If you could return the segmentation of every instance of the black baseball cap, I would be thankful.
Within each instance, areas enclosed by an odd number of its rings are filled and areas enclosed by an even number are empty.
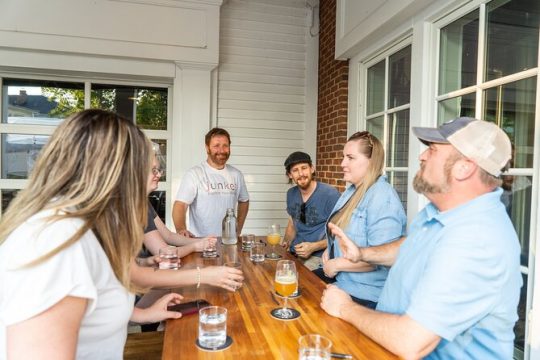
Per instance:
[[[307,163],[312,166],[312,161],[310,156],[309,155],[309,154],[302,152],[298,151],[290,154],[285,161],[284,164],[285,167],[287,172],[289,172],[291,166],[300,163]]]

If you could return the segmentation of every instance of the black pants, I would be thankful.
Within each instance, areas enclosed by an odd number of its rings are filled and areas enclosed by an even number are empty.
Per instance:
[[[322,280],[327,284],[331,284],[336,282],[335,278],[330,278],[325,275],[324,272],[322,268],[319,268],[312,271],[315,274]],[[351,297],[354,302],[369,308],[371,309],[375,309],[377,304],[378,303],[367,300],[357,298],[353,296],[351,296]]]
[[[319,268],[312,271],[315,274],[322,280],[326,283],[329,284],[333,283],[336,281],[335,278],[331,278],[327,277],[324,273],[323,268]]]
[[[378,303],[367,300],[357,298],[353,296],[351,296],[351,297],[354,302],[371,309],[375,309],[377,305],[377,304]]]

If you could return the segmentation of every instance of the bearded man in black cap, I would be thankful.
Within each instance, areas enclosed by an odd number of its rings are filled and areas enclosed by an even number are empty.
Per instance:
[[[340,195],[336,189],[329,185],[314,180],[315,168],[309,155],[303,152],[294,152],[287,157],[284,164],[289,181],[296,185],[287,191],[287,211],[289,219],[284,238],[284,245],[291,253],[295,254],[303,260],[306,267],[313,271],[320,268],[322,251],[327,247],[325,224],[327,219]]]

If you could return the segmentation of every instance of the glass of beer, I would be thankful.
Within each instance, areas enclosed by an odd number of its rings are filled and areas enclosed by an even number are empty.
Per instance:
[[[298,285],[297,280],[297,273],[294,261],[288,260],[279,260],[276,268],[274,285],[276,293],[284,298],[284,304],[282,308],[276,308],[271,311],[271,315],[276,318],[284,320],[298,318],[300,314],[296,309],[287,308],[287,303],[288,297],[296,291]]]
[[[266,258],[273,260],[276,260],[281,258],[282,256],[276,253],[275,247],[280,244],[281,241],[280,226],[279,224],[273,224],[269,226],[267,234],[267,243],[272,246],[271,247],[271,253],[266,255]]]

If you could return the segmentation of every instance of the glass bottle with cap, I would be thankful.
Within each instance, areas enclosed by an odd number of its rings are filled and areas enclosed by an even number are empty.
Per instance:
[[[237,221],[233,207],[226,210],[226,214],[222,222],[222,243],[228,245],[233,245],[237,243],[237,231],[236,227],[237,225]]]

